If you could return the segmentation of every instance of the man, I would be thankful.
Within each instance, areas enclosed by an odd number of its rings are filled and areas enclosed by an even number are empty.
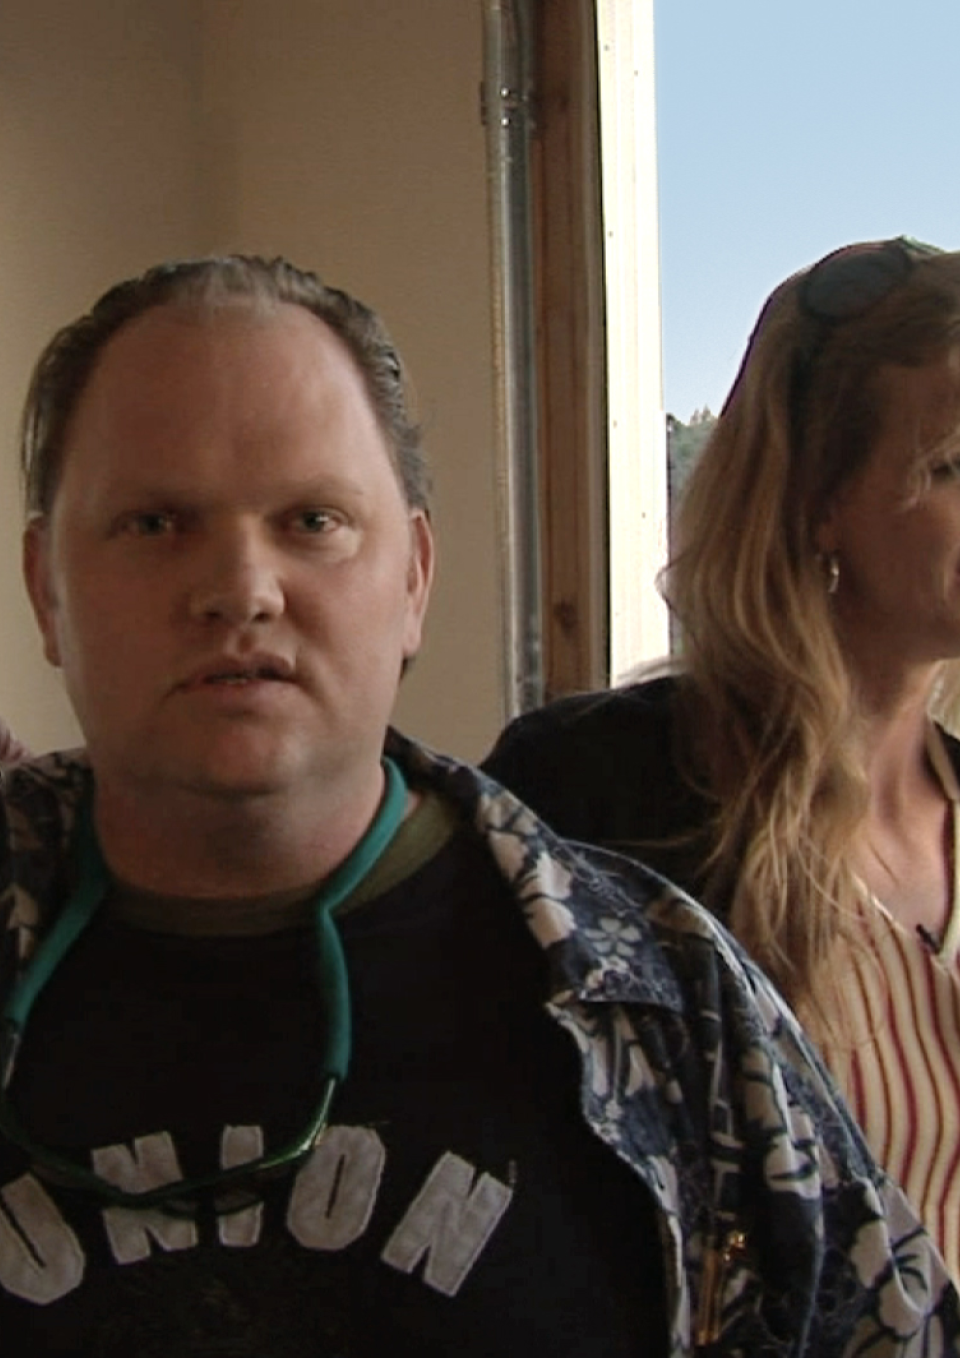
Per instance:
[[[24,418],[25,576],[49,660],[62,669],[88,748],[8,768],[3,799],[3,1092],[0,1113],[0,1350],[7,1355],[459,1355],[548,1355],[590,1358],[693,1353],[920,1355],[958,1351],[958,1301],[901,1195],[882,1179],[782,1003],[705,914],[637,866],[565,845],[498,786],[387,731],[399,676],[418,649],[434,563],[424,473],[397,358],[375,317],[355,301],[281,262],[232,258],[165,266],[117,288],[51,342],[37,366]]]

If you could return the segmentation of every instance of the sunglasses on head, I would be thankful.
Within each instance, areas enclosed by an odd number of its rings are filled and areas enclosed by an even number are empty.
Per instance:
[[[810,268],[802,280],[798,294],[798,304],[805,314],[825,324],[837,324],[863,315],[883,300],[907,278],[917,260],[943,253],[940,249],[907,237],[899,237],[892,240],[844,247],[826,256]]]
[[[802,314],[816,322],[816,331],[798,346],[794,362],[790,402],[791,424],[794,448],[799,445],[804,415],[804,409],[816,360],[831,330],[866,314],[904,283],[918,261],[943,253],[939,248],[908,237],[899,237],[890,240],[847,246],[829,254],[812,266],[802,279],[797,292],[797,304]]]

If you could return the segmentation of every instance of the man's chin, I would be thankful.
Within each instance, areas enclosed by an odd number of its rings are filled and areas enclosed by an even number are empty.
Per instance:
[[[203,799],[227,802],[239,802],[295,794],[306,789],[317,776],[306,767],[302,749],[295,751],[246,753],[234,750],[220,757],[184,762],[177,767],[168,767],[165,774],[160,774],[157,781]]]
[[[179,781],[182,788],[198,796],[216,800],[240,802],[295,793],[305,789],[307,780],[303,772],[274,764],[262,762],[254,767],[218,768],[214,770],[187,771]]]
[[[245,739],[242,732],[227,739],[208,739],[170,740],[165,746],[155,740],[134,753],[130,749],[89,751],[101,786],[110,785],[121,796],[130,795],[156,805],[170,795],[198,804],[239,804],[266,799],[294,803],[296,799],[328,794],[331,786],[342,782],[348,787],[356,784],[358,760],[378,759],[380,754],[358,749],[348,742],[311,739],[302,729],[279,739]]]

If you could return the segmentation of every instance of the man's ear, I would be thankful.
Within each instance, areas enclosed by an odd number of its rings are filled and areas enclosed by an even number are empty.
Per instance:
[[[407,577],[407,611],[403,651],[405,659],[411,659],[420,649],[423,627],[433,580],[435,565],[435,544],[428,515],[423,509],[412,510],[410,517],[411,548]]]
[[[50,535],[47,520],[37,516],[28,523],[23,535],[22,566],[26,587],[43,642],[44,655],[51,665],[60,666],[61,660],[56,623],[57,605],[50,560]]]

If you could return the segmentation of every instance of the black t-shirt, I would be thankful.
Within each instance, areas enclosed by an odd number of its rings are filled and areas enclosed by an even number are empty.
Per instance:
[[[637,1178],[584,1124],[578,1107],[579,1063],[573,1040],[544,1013],[544,962],[487,853],[464,828],[407,880],[345,914],[341,924],[353,995],[354,1048],[349,1077],[335,1099],[329,1130],[301,1169],[267,1188],[263,1202],[232,1216],[184,1219],[93,1205],[39,1180],[13,1148],[0,1146],[0,1351],[4,1358],[300,1358],[447,1357],[633,1358],[666,1353],[663,1265],[655,1209]],[[15,1106],[36,1136],[103,1166],[139,1164],[139,1177],[205,1173],[223,1156],[244,1159],[299,1132],[317,1101],[323,1019],[312,930],[288,929],[255,938],[188,938],[135,929],[100,912],[36,1002],[13,1087]]]

